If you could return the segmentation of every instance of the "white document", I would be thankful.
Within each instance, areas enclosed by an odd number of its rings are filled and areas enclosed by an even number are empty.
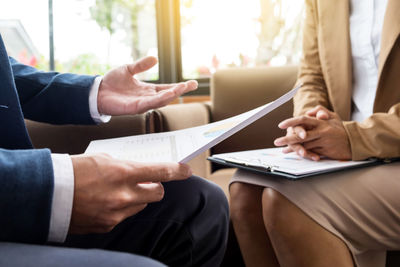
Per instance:
[[[186,163],[198,155],[212,147],[270,112],[288,101],[292,98],[300,86],[298,86],[276,100],[267,104],[233,117],[227,119],[201,126],[170,132],[141,135],[109,139],[92,141],[89,145],[85,153],[106,153],[115,158],[120,159],[142,162],[175,162]]]
[[[246,151],[218,154],[213,155],[211,158],[225,160],[223,161],[234,163],[245,166],[263,168],[267,171],[291,174],[299,176],[308,174],[332,171],[342,169],[363,165],[369,165],[377,160],[353,161],[346,161],[326,159],[322,159],[319,161],[314,161],[303,158],[294,153],[286,154],[282,152],[282,148],[268,148],[266,149],[250,150]]]

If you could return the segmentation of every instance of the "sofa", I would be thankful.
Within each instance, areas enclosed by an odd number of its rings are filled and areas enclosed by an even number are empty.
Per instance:
[[[274,100],[292,88],[296,80],[297,72],[297,66],[279,67],[237,68],[219,70],[213,76],[210,83],[211,100],[207,102],[169,105],[160,109],[152,110],[140,115],[130,116],[114,117],[109,123],[95,126],[76,126],[72,125],[58,126],[35,122],[27,121],[28,130],[34,146],[38,148],[47,147],[56,153],[65,153],[76,154],[83,153],[91,140],[160,132],[176,130],[200,125],[220,120],[238,114]],[[211,164],[206,158],[211,154],[261,148],[272,147],[275,138],[285,133],[277,127],[278,122],[290,117],[292,113],[292,104],[290,101],[269,114],[189,162],[194,174],[201,176],[214,182],[220,186],[228,196],[228,187],[230,178],[235,170],[231,168],[224,168]],[[228,248],[223,266],[244,266],[240,254],[233,232],[230,232]],[[400,266],[400,252],[388,252],[387,266]]]

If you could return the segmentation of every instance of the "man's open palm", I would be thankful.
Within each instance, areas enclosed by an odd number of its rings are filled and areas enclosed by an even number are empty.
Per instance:
[[[157,63],[156,57],[146,57],[136,62],[115,68],[105,74],[99,87],[98,100],[98,109],[101,114],[110,115],[122,115],[142,113],[150,109],[158,108],[167,104],[184,93],[197,89],[198,85],[196,81],[190,81],[182,83],[162,85],[142,82],[136,79],[134,75],[150,69]]]

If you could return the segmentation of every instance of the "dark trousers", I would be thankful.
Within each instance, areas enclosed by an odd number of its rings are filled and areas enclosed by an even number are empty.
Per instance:
[[[68,236],[67,241],[61,246],[77,248],[93,248],[101,250],[78,250],[100,253],[107,253],[109,259],[127,258],[126,254],[105,252],[104,250],[122,252],[126,252],[131,256],[135,258],[135,254],[149,257],[157,260],[169,266],[207,266],[216,267],[220,265],[224,255],[227,239],[229,214],[227,201],[221,189],[215,185],[197,177],[192,177],[187,180],[164,183],[165,195],[162,201],[150,204],[141,212],[127,219],[121,223],[110,232],[105,234],[78,235]],[[159,266],[152,262],[147,263],[141,262],[136,264],[135,259],[132,258],[125,264],[121,261],[118,266]],[[74,257],[73,250],[57,247],[56,249],[64,250],[70,257]],[[2,249],[0,242],[0,266],[4,265]],[[58,266],[71,266],[71,262],[66,262]],[[149,260],[138,257],[137,261]],[[12,264],[12,259],[8,263],[14,266],[24,266]],[[106,266],[109,264],[103,265],[94,264],[98,266]],[[32,262],[36,258],[32,255]]]

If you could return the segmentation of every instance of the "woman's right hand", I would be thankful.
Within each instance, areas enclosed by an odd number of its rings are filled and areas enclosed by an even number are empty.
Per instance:
[[[293,127],[289,127],[287,130],[286,136],[295,141],[295,143],[287,145],[283,150],[283,153],[289,153],[294,152],[300,156],[306,158],[311,159],[316,161],[320,160],[321,155],[312,151],[313,150],[307,150],[303,145],[304,140],[307,138],[307,133],[306,129],[302,126],[297,126]],[[310,110],[306,113],[307,116],[314,117],[321,120],[327,120],[331,118],[329,110],[319,105],[314,108]]]

